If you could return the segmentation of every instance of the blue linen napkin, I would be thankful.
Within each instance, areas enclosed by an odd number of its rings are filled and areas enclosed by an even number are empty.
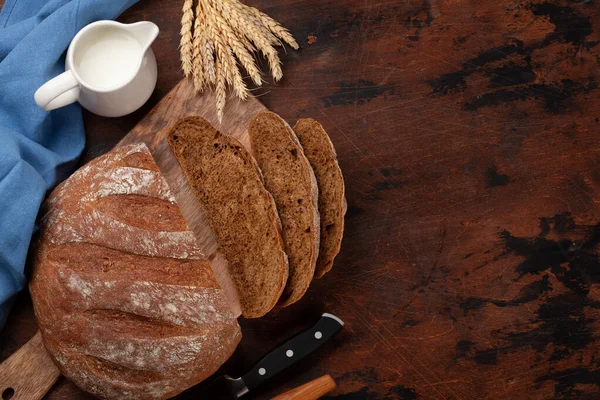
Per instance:
[[[0,331],[4,325],[13,297],[25,285],[24,266],[31,237],[35,230],[35,222],[40,205],[48,191],[69,175],[84,147],[85,137],[80,106],[75,104],[50,112],[39,109],[34,101],[34,92],[46,81],[64,72],[65,51],[76,33],[84,26],[97,20],[114,19],[138,0],[7,0],[0,13]]]

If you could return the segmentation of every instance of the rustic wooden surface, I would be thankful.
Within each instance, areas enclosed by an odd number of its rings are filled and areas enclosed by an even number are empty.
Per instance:
[[[261,320],[241,321],[244,337],[233,359],[222,370],[234,375],[242,373],[275,344],[315,321],[322,310],[334,313],[346,321],[346,327],[332,344],[268,384],[255,398],[265,399],[329,372],[339,385],[328,399],[535,399],[568,398],[595,399],[600,398],[600,198],[600,11],[595,1],[433,0],[379,1],[363,0],[248,0],[285,24],[302,43],[302,50],[283,55],[285,80],[255,91],[265,105],[293,123],[300,117],[315,117],[325,126],[335,143],[346,182],[349,207],[343,246],[333,271],[314,284],[303,301]],[[122,17],[121,21],[153,20],[162,30],[154,48],[159,64],[158,87],[147,107],[125,118],[106,119],[85,114],[89,139],[84,161],[104,153],[120,140],[162,96],[181,79],[177,51],[180,1],[143,0]],[[27,295],[22,294],[0,338],[0,359],[5,359],[37,331]],[[59,400],[89,398],[62,378],[47,398]],[[180,399],[200,398],[201,388],[192,389]]]

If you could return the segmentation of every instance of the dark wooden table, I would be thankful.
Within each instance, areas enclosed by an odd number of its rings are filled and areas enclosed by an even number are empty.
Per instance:
[[[261,320],[241,321],[244,337],[233,359],[222,368],[233,375],[243,372],[276,343],[313,323],[323,310],[338,314],[348,324],[334,343],[267,385],[257,398],[265,398],[329,372],[340,386],[330,399],[501,399],[600,398],[600,89],[600,12],[596,1],[432,0],[277,0],[251,0],[256,5],[286,25],[302,43],[302,50],[284,55],[285,79],[257,91],[264,103],[292,123],[299,117],[314,117],[323,123],[336,145],[347,186],[348,211],[343,248],[333,271],[314,284],[302,302]],[[122,16],[121,21],[152,20],[162,29],[154,48],[160,68],[157,91],[145,108],[125,118],[107,119],[85,114],[88,143],[84,161],[108,151],[181,77],[177,49],[181,1],[143,0]],[[6,358],[36,331],[29,298],[22,294],[0,338],[0,359]],[[82,399],[89,398],[63,379],[55,387],[49,399]],[[200,389],[191,389],[182,399],[200,398]],[[312,45],[306,41],[309,35],[317,37]]]

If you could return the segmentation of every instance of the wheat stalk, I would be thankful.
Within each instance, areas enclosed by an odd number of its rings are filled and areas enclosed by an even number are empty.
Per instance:
[[[198,0],[194,20],[193,0],[184,0],[181,33],[180,50],[182,66],[185,76],[192,75],[195,89],[202,92],[207,86],[215,89],[218,120],[222,119],[227,96],[228,85],[238,98],[244,100],[250,95],[239,69],[244,68],[255,85],[260,87],[263,81],[253,53],[259,52],[267,59],[274,81],[279,81],[283,76],[280,59],[275,47],[285,43],[295,49],[300,47],[288,30],[266,14],[237,0]]]
[[[193,11],[193,0],[184,0],[182,11],[181,29],[180,52],[182,67],[185,76],[189,76],[192,72],[193,55],[192,44],[192,26],[194,18]]]

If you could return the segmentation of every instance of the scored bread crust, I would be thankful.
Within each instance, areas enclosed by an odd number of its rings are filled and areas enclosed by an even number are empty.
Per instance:
[[[319,187],[319,204],[321,232],[321,237],[319,255],[315,272],[315,278],[320,278],[327,272],[331,270],[335,258],[340,251],[344,228],[344,218],[347,208],[347,203],[345,197],[345,187],[342,172],[339,166],[335,149],[330,138],[320,123],[310,118],[297,120],[294,130],[315,173]],[[336,188],[333,198],[325,198],[327,191]],[[334,213],[329,212],[329,208],[334,208]]]
[[[240,328],[224,293],[219,287],[210,267],[182,216],[169,188],[145,145],[139,144],[116,149],[88,163],[55,189],[43,207],[40,233],[30,288],[35,312],[45,348],[63,374],[80,388],[102,398],[115,399],[167,399],[211,376],[232,354],[241,338]]]
[[[278,305],[287,306],[301,299],[307,290],[313,278],[319,250],[320,230],[318,204],[318,185],[312,168],[304,153],[303,148],[291,127],[277,114],[270,112],[261,112],[251,120],[248,129],[252,151],[265,179],[265,185],[274,197],[283,226],[283,237],[290,266],[290,276]]]
[[[219,133],[208,121],[200,117],[192,116],[183,119],[177,123],[167,136],[167,140],[202,208],[217,239],[218,244],[227,260],[230,274],[236,288],[244,317],[255,318],[263,316],[275,306],[282,293],[288,278],[288,261],[281,236],[281,224],[272,195],[265,189],[262,175],[254,159],[236,138]]]

